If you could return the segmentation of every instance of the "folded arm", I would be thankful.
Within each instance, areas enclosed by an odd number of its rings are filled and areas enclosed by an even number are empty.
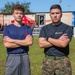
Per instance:
[[[20,45],[14,43],[8,42],[3,42],[5,47],[8,48],[13,48],[20,47]]]
[[[22,46],[31,46],[33,42],[33,37],[29,35],[23,40],[15,40],[14,38],[13,42]]]
[[[45,48],[50,47],[53,45],[45,39],[47,38],[41,38],[40,36],[39,41],[39,45],[41,48]]]
[[[28,46],[32,45],[33,41],[33,40],[32,36],[28,35],[27,36],[26,38],[22,40],[13,39],[9,38],[11,37],[5,36],[3,40],[5,48],[6,47],[10,47],[11,49],[12,45],[14,47],[27,46]]]
[[[69,44],[70,40],[66,34],[63,34],[62,36],[57,39],[51,38],[50,38],[47,40],[55,46],[64,48],[65,47]]]

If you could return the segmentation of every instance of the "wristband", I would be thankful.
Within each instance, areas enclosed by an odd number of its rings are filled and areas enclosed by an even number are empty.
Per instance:
[[[46,37],[47,42],[48,40],[48,38],[50,37]]]

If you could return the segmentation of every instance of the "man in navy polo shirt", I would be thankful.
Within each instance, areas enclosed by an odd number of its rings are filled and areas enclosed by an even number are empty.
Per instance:
[[[42,72],[43,74],[41,75],[72,75],[71,63],[70,62],[68,57],[69,53],[69,44],[71,40],[73,33],[72,27],[62,22],[61,21],[62,14],[62,10],[60,6],[61,5],[54,4],[56,5],[52,5],[50,9],[50,15],[52,22],[53,23],[43,26],[40,32],[39,39],[39,46],[42,48],[44,48],[45,58],[43,61],[43,70],[42,68],[43,72]]]
[[[33,42],[32,31],[31,27],[30,27],[26,25],[22,24],[22,20],[24,15],[24,7],[22,5],[18,4],[14,6],[13,9],[14,24],[11,24],[7,26],[4,28],[3,37],[3,41],[5,48],[6,46],[8,56],[7,57],[6,62],[6,66],[5,75],[30,75],[30,66],[29,63],[30,65],[28,53],[29,49],[29,46],[31,46]]]

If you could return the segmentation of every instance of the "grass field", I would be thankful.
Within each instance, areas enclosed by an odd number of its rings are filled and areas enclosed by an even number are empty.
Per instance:
[[[42,75],[42,61],[44,57],[43,49],[40,49],[38,43],[38,37],[34,37],[34,41],[33,46],[30,47],[29,56],[30,56],[31,70],[31,75]],[[2,36],[0,36],[0,75],[4,75],[5,66],[6,52],[5,48],[3,46],[2,40]],[[70,56],[69,54],[70,60],[72,65],[73,73],[72,75],[75,75],[75,38],[73,38],[70,44]]]

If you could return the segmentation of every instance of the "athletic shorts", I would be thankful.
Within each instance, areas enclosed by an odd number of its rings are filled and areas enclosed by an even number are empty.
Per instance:
[[[24,54],[8,54],[6,61],[5,75],[30,75],[30,64],[29,57],[27,53],[22,53]]]

